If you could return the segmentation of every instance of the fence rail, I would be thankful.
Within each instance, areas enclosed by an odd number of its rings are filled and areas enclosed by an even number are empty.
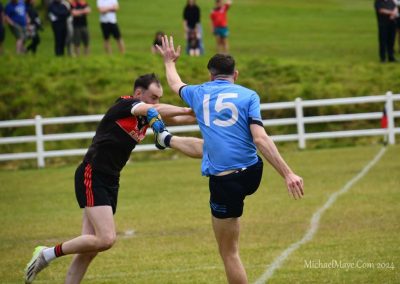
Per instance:
[[[290,141],[298,141],[298,145],[300,149],[305,149],[307,140],[333,138],[369,136],[387,136],[389,144],[395,144],[396,134],[400,134],[400,127],[395,128],[395,119],[400,117],[400,111],[394,111],[394,101],[400,101],[400,94],[393,95],[390,91],[386,95],[343,98],[311,100],[303,100],[299,98],[292,102],[284,102],[261,104],[261,110],[295,109],[295,117],[263,120],[264,126],[296,125],[297,129],[297,133],[272,136],[273,140],[277,142]],[[101,120],[104,115],[93,115],[51,118],[43,118],[38,114],[34,119],[30,119],[7,121],[0,121],[0,128],[7,128],[35,126],[35,135],[12,137],[0,137],[0,144],[36,143],[36,152],[12,153],[5,153],[0,154],[0,161],[27,159],[37,159],[38,167],[45,167],[45,158],[82,155],[86,153],[87,149],[74,149],[45,151],[45,142],[54,141],[75,140],[93,138],[95,131],[70,133],[46,134],[43,133],[43,126],[48,125],[70,124],[79,123],[97,122]],[[381,119],[383,113],[377,112],[315,116],[304,117],[304,109],[308,107],[320,107],[336,105],[361,104],[366,104],[368,103],[384,103],[387,115],[388,125],[387,129],[363,129],[310,133],[306,133],[305,129],[305,125],[310,124],[330,122],[338,122],[360,120],[376,120]],[[188,125],[186,126],[176,126],[167,128],[172,133],[196,132],[200,130],[198,125]],[[152,151],[158,149],[151,144],[137,145],[134,151]],[[147,134],[152,133],[149,129]]]

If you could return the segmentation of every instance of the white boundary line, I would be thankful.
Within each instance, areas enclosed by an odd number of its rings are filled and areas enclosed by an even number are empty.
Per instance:
[[[373,166],[378,162],[385,152],[387,148],[383,147],[378,153],[358,174],[345,184],[345,186],[331,195],[326,203],[314,213],[311,219],[309,229],[300,241],[293,243],[275,259],[265,272],[256,280],[255,284],[262,284],[267,282],[271,278],[275,271],[280,268],[284,261],[296,250],[302,245],[310,241],[314,236],[319,226],[319,222],[322,215],[336,200],[339,196],[345,193],[359,180],[364,177]]]

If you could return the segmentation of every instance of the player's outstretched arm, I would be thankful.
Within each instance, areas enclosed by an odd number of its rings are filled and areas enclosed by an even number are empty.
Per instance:
[[[271,164],[284,179],[289,193],[296,199],[301,198],[304,194],[304,188],[303,179],[299,176],[294,173],[283,159],[280,154],[272,139],[266,134],[264,127],[256,124],[251,124],[250,127],[254,142],[259,150],[267,161]]]
[[[162,46],[156,45],[156,47],[160,53],[163,57],[166,70],[166,75],[168,83],[173,92],[179,95],[179,89],[183,86],[187,84],[183,83],[176,69],[176,62],[180,56],[181,48],[179,45],[175,50],[173,39],[172,35],[168,38],[166,34],[162,39]]]

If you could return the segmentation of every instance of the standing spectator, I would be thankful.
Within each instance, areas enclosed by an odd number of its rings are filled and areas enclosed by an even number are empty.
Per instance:
[[[72,0],[71,3],[73,19],[73,39],[75,50],[75,54],[79,56],[80,54],[80,44],[83,43],[84,49],[84,54],[88,56],[89,50],[89,34],[87,24],[87,15],[92,11],[85,0]]]
[[[210,16],[212,23],[213,28],[213,32],[216,38],[217,46],[217,53],[228,53],[228,42],[227,38],[229,33],[228,26],[227,16],[227,12],[231,5],[233,1],[227,0],[224,5],[223,0],[216,0],[216,4],[215,8],[211,12]]]
[[[27,21],[26,8],[25,4],[23,0],[10,0],[8,4],[6,5],[5,10],[5,19],[9,26],[11,31],[16,39],[16,53],[21,54],[25,52],[24,43],[26,35],[26,29]]]
[[[67,7],[69,11],[69,15],[66,21],[67,27],[67,32],[66,36],[65,45],[67,50],[67,54],[70,56],[75,56],[74,52],[73,51],[73,36],[74,32],[73,27],[73,18],[71,8],[72,10],[71,4],[71,0],[62,0],[63,4]]]
[[[5,22],[4,11],[2,3],[0,1],[0,56],[3,52],[3,43],[5,38],[5,34],[4,23]]]
[[[200,49],[200,53],[203,54],[204,53],[204,49],[202,41],[202,27],[200,22],[201,16],[201,14],[199,6],[197,5],[195,0],[188,0],[183,12],[184,25],[185,37],[187,40],[186,53],[190,55],[189,48],[190,43],[189,40],[189,34],[192,30],[196,30],[197,36],[199,43]]]
[[[394,49],[396,30],[396,19],[398,12],[398,10],[394,0],[375,0],[375,7],[377,18],[378,23],[379,39],[379,53],[381,62],[386,62],[386,54],[389,62],[396,62],[394,55]]]
[[[104,40],[104,46],[105,50],[108,54],[112,54],[112,49],[109,40],[111,34],[117,42],[118,47],[121,54],[125,54],[125,45],[120,32],[117,22],[116,12],[119,8],[118,0],[97,0],[97,6],[100,13],[100,18],[101,28]]]
[[[69,4],[62,0],[53,0],[49,7],[49,17],[51,22],[54,35],[55,43],[55,56],[63,56],[65,52],[66,41],[67,35],[67,19],[70,14]]]
[[[27,11],[28,18],[27,33],[27,38],[31,40],[29,44],[26,48],[27,52],[32,52],[32,54],[36,54],[37,48],[40,42],[39,30],[42,30],[41,20],[40,20],[38,12],[34,9],[35,0],[26,0],[25,3]]]
[[[398,51],[400,54],[400,13],[398,13],[396,21],[397,23],[397,33],[398,47]],[[400,12],[399,9],[400,11],[400,0],[396,0],[398,12]]]

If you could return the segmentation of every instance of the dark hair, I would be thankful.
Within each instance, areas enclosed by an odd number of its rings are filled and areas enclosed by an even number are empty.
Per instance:
[[[156,75],[153,73],[149,74],[147,74],[139,76],[135,81],[134,84],[134,91],[139,88],[143,88],[143,89],[147,90],[152,83],[157,83],[155,84],[160,85],[160,82]]]
[[[207,68],[211,74],[212,75],[214,76],[219,75],[233,75],[235,70],[235,61],[233,57],[229,55],[223,54],[216,54],[210,59],[208,63]]]

